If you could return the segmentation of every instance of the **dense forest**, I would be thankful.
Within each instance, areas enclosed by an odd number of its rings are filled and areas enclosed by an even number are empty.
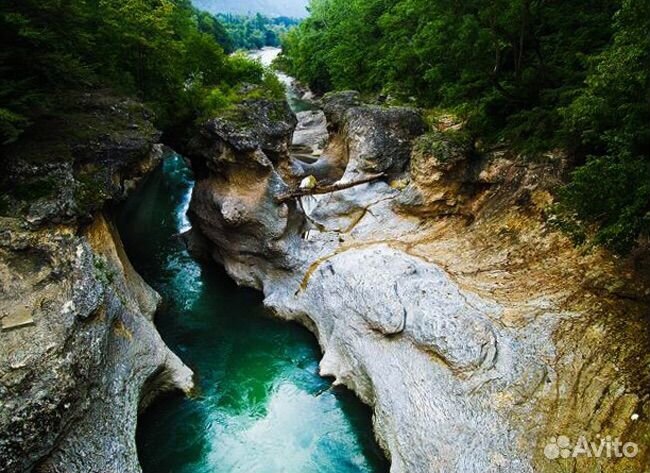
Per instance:
[[[298,24],[299,20],[282,16],[271,18],[258,14],[251,16],[247,16],[228,14],[218,14],[217,18],[223,25],[229,37],[228,47],[233,50],[242,50],[259,49],[265,46],[280,46],[280,38],[292,27]]]
[[[562,223],[579,241],[592,234],[596,241],[623,253],[650,234],[650,32],[650,3],[646,0],[577,0],[569,2],[550,2],[542,0],[453,1],[445,0],[311,0],[309,18],[285,36],[280,66],[318,91],[353,88],[373,96],[382,95],[397,103],[410,103],[455,114],[482,147],[507,145],[532,158],[552,149],[566,149],[574,159],[573,179],[562,191],[556,211]]]
[[[4,0],[0,5],[0,38],[3,46],[0,52],[0,142],[7,143],[16,140],[24,129],[44,114],[56,112],[67,91],[106,88],[139,98],[151,106],[158,116],[158,126],[165,129],[214,112],[250,95],[283,96],[283,88],[274,75],[242,55],[228,56],[223,48],[230,48],[230,39],[222,24],[210,14],[196,10],[188,0]],[[257,87],[240,88],[241,83],[256,84]]]

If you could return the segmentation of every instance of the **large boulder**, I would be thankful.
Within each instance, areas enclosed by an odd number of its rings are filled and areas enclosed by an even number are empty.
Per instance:
[[[216,260],[236,259],[245,267],[247,261],[262,257],[272,260],[283,237],[298,232],[304,223],[303,215],[297,211],[294,203],[279,202],[276,198],[290,188],[285,178],[289,175],[289,150],[297,120],[285,102],[256,101],[243,104],[233,113],[208,121],[197,129],[186,150],[195,170],[201,171],[191,201],[190,212],[195,227],[213,242],[218,242],[218,251],[212,255]],[[248,285],[259,287],[258,280],[243,277]]]
[[[351,108],[346,112],[343,133],[346,141],[349,161],[346,175],[350,177],[357,175],[385,173],[394,174],[400,173],[406,169],[411,155],[412,140],[426,132],[426,125],[420,113],[415,109],[403,107],[362,106]]]
[[[68,107],[60,110],[58,117],[41,119],[25,133],[25,137],[3,150],[5,155],[0,162],[0,215],[23,218],[33,226],[74,223],[80,220],[89,221],[94,213],[102,208],[106,200],[121,200],[138,178],[145,174],[159,163],[163,154],[163,146],[157,144],[161,134],[152,124],[153,114],[143,105],[130,99],[97,92],[75,95],[67,98]]]
[[[225,162],[232,162],[236,155],[249,154],[256,151],[261,151],[272,161],[276,163],[283,158],[287,157],[297,119],[285,101],[275,101],[263,99],[245,101],[218,117],[211,119],[200,125],[189,141],[187,154],[217,166]]]
[[[473,194],[478,186],[476,171],[478,162],[472,160],[473,147],[470,138],[461,132],[451,131],[446,132],[432,131],[417,138],[414,143],[410,161],[409,173],[410,181],[408,187],[402,192],[397,201],[401,209],[420,215],[434,216],[460,212],[463,205]]]
[[[362,105],[360,93],[356,91],[348,90],[349,91],[332,92],[325,95],[322,100],[323,110],[327,118],[328,126],[331,131],[338,131],[343,127],[345,115],[349,109]]]

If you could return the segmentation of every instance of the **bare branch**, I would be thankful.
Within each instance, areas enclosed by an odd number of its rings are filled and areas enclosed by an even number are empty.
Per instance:
[[[385,176],[385,172],[379,174],[371,175],[360,180],[342,183],[336,183],[331,185],[317,186],[310,189],[295,189],[285,193],[281,194],[276,197],[276,202],[281,203],[285,202],[289,200],[314,195],[320,195],[339,191],[375,181]]]

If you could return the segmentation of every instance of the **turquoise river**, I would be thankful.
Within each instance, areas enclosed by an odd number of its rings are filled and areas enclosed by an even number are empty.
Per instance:
[[[331,387],[331,381],[318,376],[319,348],[312,334],[302,327],[272,319],[263,307],[261,295],[254,291],[237,287],[216,263],[202,264],[191,258],[176,234],[189,228],[186,212],[193,185],[192,173],[183,159],[176,155],[168,158],[116,212],[116,218],[127,252],[137,270],[164,298],[154,321],[166,342],[194,371],[197,387],[196,394],[188,399],[178,395],[167,396],[155,402],[139,419],[137,439],[140,460],[145,473],[305,473],[388,472],[388,465],[373,438],[370,410],[359,402],[350,391]]]

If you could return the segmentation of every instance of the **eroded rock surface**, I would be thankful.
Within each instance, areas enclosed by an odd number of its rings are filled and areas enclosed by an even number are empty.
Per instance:
[[[424,133],[425,129],[425,123],[418,111],[403,107],[361,106],[349,109],[344,116],[344,134],[348,152],[349,164],[346,169],[346,176],[349,180],[356,175],[384,173],[396,175],[404,171],[410,158],[412,140]]]
[[[353,91],[324,98],[324,109],[330,123],[331,166],[349,183],[353,177],[387,171],[388,177],[337,192],[287,201],[277,197],[296,186],[289,155],[267,156],[262,143],[242,154],[231,146],[226,135],[193,156],[195,161],[210,160],[211,172],[197,183],[191,205],[195,242],[207,238],[202,244],[238,282],[263,290],[266,305],[280,317],[301,322],[316,334],[324,353],[320,372],[353,389],[374,410],[375,435],[390,457],[392,473],[556,471],[558,465],[542,457],[547,434],[606,431],[602,421],[596,429],[590,419],[605,418],[613,436],[647,432],[647,394],[626,375],[607,375],[598,383],[585,380],[582,391],[573,389],[566,349],[590,323],[585,314],[592,300],[574,279],[554,279],[563,271],[570,272],[581,260],[560,235],[539,229],[537,208],[550,200],[541,177],[547,166],[519,166],[508,156],[493,155],[474,162],[466,143],[436,133],[424,137],[425,125],[415,109],[364,107]],[[614,361],[616,350],[625,360],[635,356],[647,366],[647,337],[640,343],[582,347],[581,358],[603,350]],[[581,418],[568,414],[567,406],[594,395],[605,403],[586,406]],[[645,464],[648,456],[618,460],[616,471]],[[539,255],[564,254],[555,268],[542,268]],[[512,225],[514,211],[523,213],[517,227],[496,234],[495,225]],[[576,471],[592,471],[593,464],[575,462]],[[641,297],[636,303],[637,314],[648,308]],[[634,333],[636,324],[629,322],[624,331]],[[606,410],[617,402],[622,408]],[[602,344],[607,340],[592,333]]]
[[[118,200],[161,160],[163,150],[156,142],[160,134],[152,127],[145,107],[130,101],[104,95],[85,95],[75,100],[74,125],[83,128],[83,133],[66,132],[64,136],[39,136],[28,142],[28,149],[15,145],[3,165],[8,170],[2,183],[5,206],[0,222],[0,472],[95,473],[140,471],[135,444],[136,421],[139,407],[143,407],[159,392],[172,389],[191,390],[193,373],[164,345],[151,320],[161,297],[142,280],[129,263],[116,230],[101,210],[108,200]]]

